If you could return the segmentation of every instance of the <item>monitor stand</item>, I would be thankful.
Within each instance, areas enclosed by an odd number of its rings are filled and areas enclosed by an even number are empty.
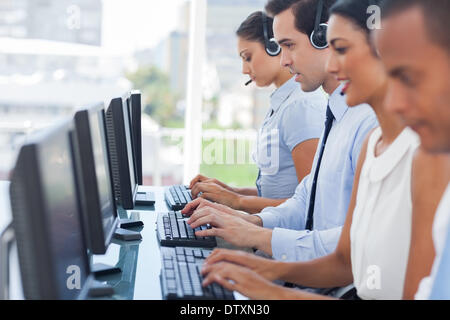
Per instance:
[[[129,219],[119,219],[119,228],[127,228],[138,227],[143,226],[143,222],[139,220]]]
[[[100,276],[118,273],[122,272],[122,271],[119,267],[115,267],[101,263],[96,263],[92,265],[91,270],[95,277]]]
[[[126,241],[130,241],[141,240],[142,238],[140,232],[128,230],[122,228],[118,228],[115,230],[114,237],[120,240]]]
[[[90,297],[99,297],[110,296],[114,294],[115,292],[113,287],[109,285],[94,280],[91,287],[89,288],[88,295]]]
[[[137,193],[136,191],[135,205],[149,206],[155,204],[155,196],[153,192],[138,191]]]

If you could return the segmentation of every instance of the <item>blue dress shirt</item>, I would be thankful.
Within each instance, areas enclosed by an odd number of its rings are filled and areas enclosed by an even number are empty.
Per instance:
[[[274,259],[285,261],[305,261],[317,258],[332,253],[336,248],[349,205],[358,158],[362,145],[369,131],[378,125],[376,117],[370,106],[364,105],[349,108],[345,101],[345,96],[341,96],[342,85],[329,96],[329,105],[335,119],[331,128],[323,155],[318,177],[314,210],[314,231],[305,230],[308,206],[310,200],[312,180],[311,174],[305,177],[297,187],[294,196],[279,206],[266,208],[258,215],[262,219],[264,227],[274,229],[271,242]],[[315,172],[317,164],[318,152],[316,152],[311,172]],[[321,145],[323,136],[318,144]]]
[[[436,252],[436,256],[435,261],[439,259],[439,263],[435,278],[434,277],[432,290],[430,295],[430,299],[437,300],[450,300],[450,222],[447,228],[447,233],[445,245],[440,257],[439,256],[439,252]],[[441,202],[439,205],[436,215],[441,214],[448,214],[450,211],[450,184],[449,184]],[[432,274],[433,276],[433,269]]]
[[[444,250],[442,254],[439,266],[431,293],[430,299],[435,300],[450,300],[450,224],[448,230],[447,238]]]
[[[275,199],[284,199],[289,198],[293,195],[298,184],[298,180],[294,163],[292,157],[292,151],[298,144],[311,139],[318,139],[322,132],[327,101],[325,93],[319,90],[309,93],[302,91],[300,86],[293,77],[277,89],[271,96],[271,106],[258,133],[257,149],[254,159],[259,168],[259,172],[256,184],[259,196]]]

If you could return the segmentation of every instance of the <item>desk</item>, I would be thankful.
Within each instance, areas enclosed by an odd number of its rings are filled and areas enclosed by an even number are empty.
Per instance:
[[[9,257],[10,283],[9,298],[15,300],[19,300],[23,299],[23,294],[20,275],[20,268],[17,249],[15,242],[12,244],[11,251]],[[5,226],[6,228],[12,220],[12,214],[11,210],[9,194],[10,181],[0,181],[0,232],[4,230]]]
[[[138,206],[132,210],[124,210],[119,208],[118,212],[120,218],[135,218],[143,221],[144,226],[134,229],[140,231],[142,236],[142,240],[136,241],[124,241],[113,239],[105,255],[96,255],[91,258],[93,263],[103,263],[114,266],[118,266],[122,269],[122,273],[98,277],[97,276],[96,280],[107,283],[115,288],[115,294],[107,299],[128,300],[162,300],[159,274],[160,276],[161,262],[159,243],[156,231],[156,227],[157,213],[168,211],[166,203],[164,199],[164,187],[154,187],[146,186],[139,188],[143,191],[150,191],[155,193],[155,205],[148,207]],[[12,255],[11,272],[16,276],[11,278],[11,298],[18,299],[22,298],[19,271],[19,265],[17,257],[17,250],[14,246]],[[9,205],[9,194],[4,192],[9,188],[4,184],[0,184],[0,205],[8,210],[5,220],[5,226],[11,216]],[[233,247],[219,239],[218,239],[218,247]],[[241,298],[240,295],[235,294],[236,298]]]
[[[159,243],[157,238],[156,227],[157,213],[163,211],[168,211],[164,198],[164,187],[139,187],[144,191],[150,191],[155,193],[155,205],[150,207],[137,206],[134,210],[130,210],[126,211],[122,209],[118,209],[120,218],[133,218],[140,219],[144,224],[143,228],[138,228],[134,230],[141,230],[142,240],[138,241],[122,241],[114,239],[110,245],[106,254],[101,256],[93,256],[93,263],[99,262],[117,266],[122,269],[122,273],[113,275],[98,277],[97,280],[104,282],[114,287],[116,292],[112,299],[158,300],[162,299],[160,283],[159,277],[161,268]]]

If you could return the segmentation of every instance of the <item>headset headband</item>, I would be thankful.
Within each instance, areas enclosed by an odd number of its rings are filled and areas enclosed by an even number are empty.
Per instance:
[[[321,18],[323,9],[323,0],[319,0],[317,9],[316,14],[315,24],[314,28],[314,32],[317,32],[319,28]]]

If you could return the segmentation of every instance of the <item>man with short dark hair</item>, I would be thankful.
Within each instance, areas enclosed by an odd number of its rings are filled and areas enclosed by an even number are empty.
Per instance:
[[[312,167],[311,174],[304,178],[297,188],[294,196],[279,206],[266,208],[259,214],[249,216],[198,198],[186,206],[182,213],[188,214],[195,210],[188,222],[193,228],[209,222],[214,228],[195,233],[199,236],[218,236],[238,246],[256,248],[282,261],[306,261],[326,255],[335,250],[348,210],[356,167],[362,144],[369,131],[377,125],[375,114],[368,105],[351,108],[346,105],[344,94],[345,88],[334,76],[327,72],[327,64],[329,53],[326,38],[326,26],[320,24],[328,22],[328,8],[335,1],[301,0],[294,1],[278,0],[271,0],[267,5],[268,12],[274,16],[274,34],[282,49],[281,63],[290,69],[305,92],[313,91],[321,87],[330,95],[324,132],[322,134]]]
[[[399,115],[403,121],[420,135],[422,148],[429,152],[436,153],[450,153],[450,0],[435,0],[431,1],[417,0],[388,0],[383,3],[382,9],[382,29],[375,32],[375,41],[390,78],[386,106]],[[434,218],[433,229],[433,238],[436,254],[430,277],[423,278],[415,299],[450,299],[450,183],[445,192]]]

